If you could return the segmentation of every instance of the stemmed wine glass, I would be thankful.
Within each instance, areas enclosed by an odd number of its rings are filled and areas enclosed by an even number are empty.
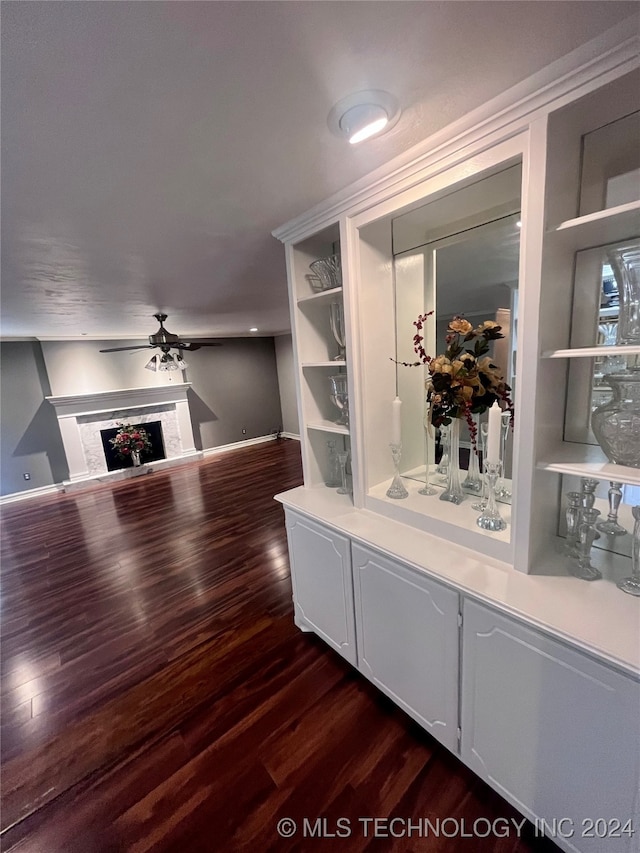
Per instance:
[[[347,374],[337,374],[329,377],[331,388],[331,393],[330,398],[333,403],[341,412],[341,416],[335,423],[339,425],[348,426],[349,424],[348,397]]]

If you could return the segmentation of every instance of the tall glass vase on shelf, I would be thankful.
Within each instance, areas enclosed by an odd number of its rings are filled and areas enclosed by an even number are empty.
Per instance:
[[[425,453],[425,482],[423,487],[417,493],[424,496],[429,496],[433,495],[438,491],[430,483],[430,454],[429,452],[431,443],[430,434],[430,426],[427,413],[423,421]]]
[[[634,506],[632,510],[634,521],[632,548],[632,571],[631,576],[622,580],[617,584],[618,588],[627,593],[636,596],[640,596],[640,506]]]
[[[345,329],[344,311],[342,301],[331,302],[330,309],[330,324],[332,333],[338,347],[338,353],[333,360],[338,361],[345,361],[345,355],[346,340]]]
[[[479,433],[478,424],[479,426],[479,416],[474,414],[472,417],[475,428],[475,432],[476,450],[473,446],[473,441],[470,450],[467,474],[462,484],[463,490],[478,494],[482,491],[482,482],[480,474],[479,459],[477,449],[477,441]]]
[[[617,344],[626,345],[640,345],[640,240],[635,240],[626,244],[610,248],[607,252],[609,262],[614,274],[618,289],[620,307],[617,332]]]
[[[440,500],[447,501],[456,504],[460,504],[465,499],[465,495],[462,489],[461,483],[459,461],[459,438],[460,420],[457,418],[453,418],[449,427],[449,460],[446,487],[439,497]]]

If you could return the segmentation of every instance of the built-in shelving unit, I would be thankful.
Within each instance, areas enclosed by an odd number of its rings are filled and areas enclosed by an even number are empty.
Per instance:
[[[553,239],[557,237],[565,249],[575,252],[588,248],[625,240],[637,236],[640,226],[640,201],[634,201],[564,221],[556,228],[549,232],[548,236]]]

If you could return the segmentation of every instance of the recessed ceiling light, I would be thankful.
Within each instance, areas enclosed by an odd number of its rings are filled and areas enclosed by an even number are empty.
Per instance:
[[[401,112],[396,99],[390,94],[381,90],[366,90],[346,97],[337,103],[332,109],[328,117],[328,125],[333,134],[341,138],[347,138],[351,144],[355,144],[389,129],[397,123]]]
[[[248,331],[253,332],[257,332],[258,330],[258,328],[257,327],[253,327]]]

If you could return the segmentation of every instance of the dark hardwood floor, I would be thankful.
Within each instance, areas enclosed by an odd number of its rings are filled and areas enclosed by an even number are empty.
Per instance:
[[[105,851],[208,851],[455,851],[513,853],[558,850],[526,826],[519,840],[511,820],[522,822],[518,814],[319,640],[294,628],[283,510],[272,495],[302,482],[298,442],[279,440],[109,486],[6,505],[2,513],[2,849],[30,853],[101,853]],[[479,817],[510,828],[508,837],[459,837]],[[440,838],[428,837],[416,820],[454,818]],[[414,821],[414,830],[397,820],[389,838],[389,824],[363,824],[359,818],[392,817]],[[278,820],[292,817],[299,827],[290,839],[277,834]],[[304,818],[324,837],[304,837]]]

